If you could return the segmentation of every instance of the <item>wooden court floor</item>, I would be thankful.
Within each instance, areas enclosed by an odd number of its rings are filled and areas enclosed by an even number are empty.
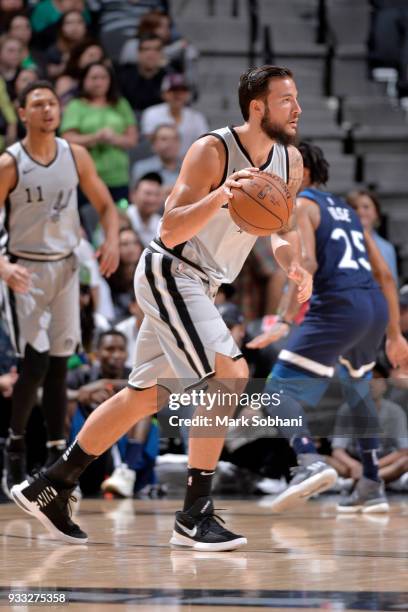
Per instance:
[[[132,610],[173,612],[190,610],[211,611],[259,610],[263,608],[277,610],[408,610],[408,497],[392,497],[390,515],[338,517],[335,512],[336,498],[325,497],[310,502],[296,512],[282,516],[271,516],[267,498],[252,501],[228,500],[217,501],[216,507],[229,509],[222,513],[231,528],[248,536],[248,547],[230,553],[206,553],[171,549],[168,545],[175,510],[179,508],[178,500],[111,500],[82,500],[76,518],[91,537],[88,545],[75,546],[52,541],[39,524],[10,503],[0,505],[1,562],[0,567],[0,610],[44,610],[47,606],[11,606],[8,602],[9,592],[44,592],[65,593],[70,602],[68,606],[52,606],[56,609],[112,612]]]

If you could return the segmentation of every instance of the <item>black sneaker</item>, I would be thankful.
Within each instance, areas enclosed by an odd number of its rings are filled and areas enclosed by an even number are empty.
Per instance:
[[[175,524],[170,544],[177,546],[186,547],[202,551],[226,551],[235,549],[247,544],[247,539],[224,528],[219,521],[224,522],[220,517],[215,514],[212,500],[208,497],[202,497],[197,499],[193,505],[189,510],[176,512]]]
[[[75,501],[75,497],[72,494],[74,488],[58,490],[53,483],[49,480],[42,473],[38,473],[30,483],[27,480],[17,485],[14,485],[11,490],[11,498],[22,510],[38,519],[54,538],[73,544],[85,544],[88,540],[88,536],[70,519],[70,501]]]
[[[4,465],[3,463],[2,484],[2,489],[9,499],[11,499],[10,491],[13,486],[27,479],[26,460],[26,454],[25,450],[16,452],[9,450],[6,445],[4,449],[3,457]]]
[[[337,474],[336,470],[327,464],[324,460],[321,455],[309,453],[298,455],[298,461],[299,465],[291,469],[293,476],[286,490],[276,497],[269,506],[272,512],[279,513],[283,511],[298,507],[300,503],[313,495],[320,493],[330,488],[337,481]]]

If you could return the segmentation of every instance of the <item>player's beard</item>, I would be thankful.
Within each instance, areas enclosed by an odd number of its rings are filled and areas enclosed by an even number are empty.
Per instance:
[[[263,132],[270,138],[285,146],[296,143],[297,139],[297,134],[288,134],[281,125],[273,122],[270,117],[270,113],[268,108],[265,104],[265,110],[261,122],[260,126]]]

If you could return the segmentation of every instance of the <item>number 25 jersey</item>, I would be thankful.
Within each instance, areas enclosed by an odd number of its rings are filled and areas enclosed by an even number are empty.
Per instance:
[[[17,174],[17,184],[9,194],[6,203],[6,215],[5,224],[8,234],[7,252],[15,256],[32,260],[51,261],[61,259],[70,255],[79,242],[80,224],[77,197],[78,174],[70,146],[64,139],[56,138],[56,156],[47,166],[31,158],[21,142],[15,143],[6,150],[15,159]]]
[[[342,199],[327,192],[309,188],[300,192],[297,196],[312,200],[319,206],[321,222],[315,232],[316,246],[316,256],[318,268],[314,276],[314,295],[329,292],[341,291],[353,288],[372,288],[378,286],[372,274],[364,237],[364,231],[359,218],[355,211]]]

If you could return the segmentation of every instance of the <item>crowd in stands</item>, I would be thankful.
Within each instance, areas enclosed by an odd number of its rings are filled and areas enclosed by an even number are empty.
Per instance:
[[[66,426],[67,441],[73,439],[92,409],[125,386],[143,314],[134,297],[133,276],[143,248],[155,237],[165,201],[177,178],[183,157],[191,144],[209,129],[206,117],[193,106],[200,92],[197,77],[198,54],[193,41],[187,41],[172,20],[167,0],[141,0],[137,2],[98,0],[0,0],[0,151],[25,135],[24,125],[18,120],[18,96],[27,84],[41,78],[53,82],[63,109],[59,135],[68,141],[86,146],[121,215],[119,268],[107,281],[99,274],[95,253],[103,238],[93,210],[82,193],[78,194],[83,234],[77,253],[80,263],[80,294],[82,346],[69,362],[69,407]],[[283,343],[257,351],[245,349],[246,341],[271,325],[286,281],[283,273],[276,265],[268,239],[260,237],[234,286],[222,286],[216,300],[221,313],[247,358],[254,377],[266,378]],[[158,486],[154,468],[159,451],[186,450],[188,433],[180,432],[181,447],[171,441],[161,441],[157,421],[147,418],[86,470],[81,485],[84,494],[94,495],[105,490],[115,490],[125,498],[140,490],[160,496],[165,490]],[[383,480],[408,491],[408,436],[406,402],[408,383],[386,363],[381,353],[378,365],[375,398],[385,433],[381,462]],[[296,459],[284,439],[261,437],[255,440],[227,441],[223,457],[229,466],[230,481],[240,485],[240,492],[278,492],[273,483],[287,476]],[[365,190],[349,193],[348,202],[357,210],[364,226],[373,236],[399,286],[404,283],[398,274],[396,249],[380,234],[382,215],[377,195]],[[0,441],[3,445],[7,434],[10,396],[17,377],[17,362],[4,325],[0,325]],[[322,442],[322,454],[327,454],[345,482],[359,477],[361,468],[352,440],[334,435],[331,440]],[[36,469],[45,462],[45,433],[39,409],[34,412],[27,434],[29,442],[29,468]],[[408,24],[405,1],[400,8],[374,1],[376,12],[371,43],[373,66],[382,52],[375,37],[391,9],[398,12],[399,23]],[[408,336],[408,286],[400,290],[402,331]],[[403,66],[399,55],[398,63],[403,88],[408,59]],[[346,413],[347,406],[339,408],[339,419]]]

